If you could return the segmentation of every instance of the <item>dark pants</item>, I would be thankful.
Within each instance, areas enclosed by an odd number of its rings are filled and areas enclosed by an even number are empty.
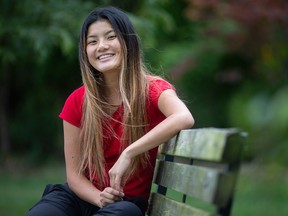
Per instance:
[[[71,190],[67,184],[59,184],[55,185],[47,185],[40,201],[34,206],[30,210],[26,216],[109,216],[143,216],[145,207],[141,205],[143,204],[142,200],[139,207],[139,199],[135,199],[137,200],[136,204],[134,201],[121,201],[113,203],[108,205],[103,208],[100,208],[82,200],[74,193]]]

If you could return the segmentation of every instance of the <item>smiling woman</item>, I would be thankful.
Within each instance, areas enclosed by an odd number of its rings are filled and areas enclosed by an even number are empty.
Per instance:
[[[194,119],[185,105],[178,97],[173,86],[162,78],[150,75],[142,62],[139,42],[133,26],[125,13],[114,7],[98,8],[89,14],[82,26],[79,47],[79,58],[83,82],[83,86],[75,90],[67,99],[59,117],[63,119],[64,135],[64,146],[67,180],[66,184],[51,185],[47,186],[41,199],[28,213],[29,216],[65,216],[121,215],[139,216],[144,215],[147,208],[157,153],[159,145],[172,137],[181,130],[192,127],[194,123]]]

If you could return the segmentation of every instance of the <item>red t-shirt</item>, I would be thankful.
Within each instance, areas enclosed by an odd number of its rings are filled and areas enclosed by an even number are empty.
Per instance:
[[[157,152],[158,148],[154,148],[149,151],[150,157],[150,163],[145,167],[141,167],[139,171],[129,179],[125,185],[124,190],[125,196],[129,198],[134,197],[143,197],[148,201],[150,192]],[[166,118],[158,108],[158,99],[162,92],[168,89],[172,89],[175,90],[171,84],[164,80],[156,77],[148,76],[149,84],[149,90],[147,108],[147,114],[149,127],[148,128],[149,131]],[[85,91],[84,85],[74,91],[67,99],[61,113],[60,113],[59,117],[77,127],[80,127],[82,115],[82,108]],[[117,160],[120,154],[119,150],[121,145],[120,140],[109,134],[109,130],[105,126],[103,130],[104,136],[103,141],[106,172],[108,172]],[[115,133],[116,133],[117,137],[121,137],[123,130],[123,125],[117,121],[122,122],[123,106],[119,106],[112,116],[116,121],[109,120]],[[96,178],[93,182],[94,186],[100,190],[104,190],[98,186]]]

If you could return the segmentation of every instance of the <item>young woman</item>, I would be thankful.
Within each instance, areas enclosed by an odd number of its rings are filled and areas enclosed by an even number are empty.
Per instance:
[[[29,211],[28,216],[41,216],[48,215],[59,216],[124,215],[139,216],[144,214],[147,208],[157,151],[157,147],[183,129],[192,127],[194,123],[193,117],[182,101],[178,98],[172,85],[159,77],[149,75],[142,62],[138,39],[133,27],[125,13],[113,7],[95,9],[86,19],[82,27],[79,48],[79,57],[82,74],[83,86],[75,90],[67,99],[60,116],[63,120],[64,132],[64,144],[67,178],[67,183],[58,185],[48,185],[41,200]]]

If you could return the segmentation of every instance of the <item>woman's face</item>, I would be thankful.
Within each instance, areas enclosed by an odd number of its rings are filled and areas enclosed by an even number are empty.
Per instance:
[[[120,42],[115,33],[110,23],[104,20],[100,20],[93,23],[89,26],[86,40],[87,42],[86,47],[86,51],[88,58],[89,62],[93,67],[104,75],[108,75],[110,73],[118,73],[120,69],[122,55],[121,46]]]

